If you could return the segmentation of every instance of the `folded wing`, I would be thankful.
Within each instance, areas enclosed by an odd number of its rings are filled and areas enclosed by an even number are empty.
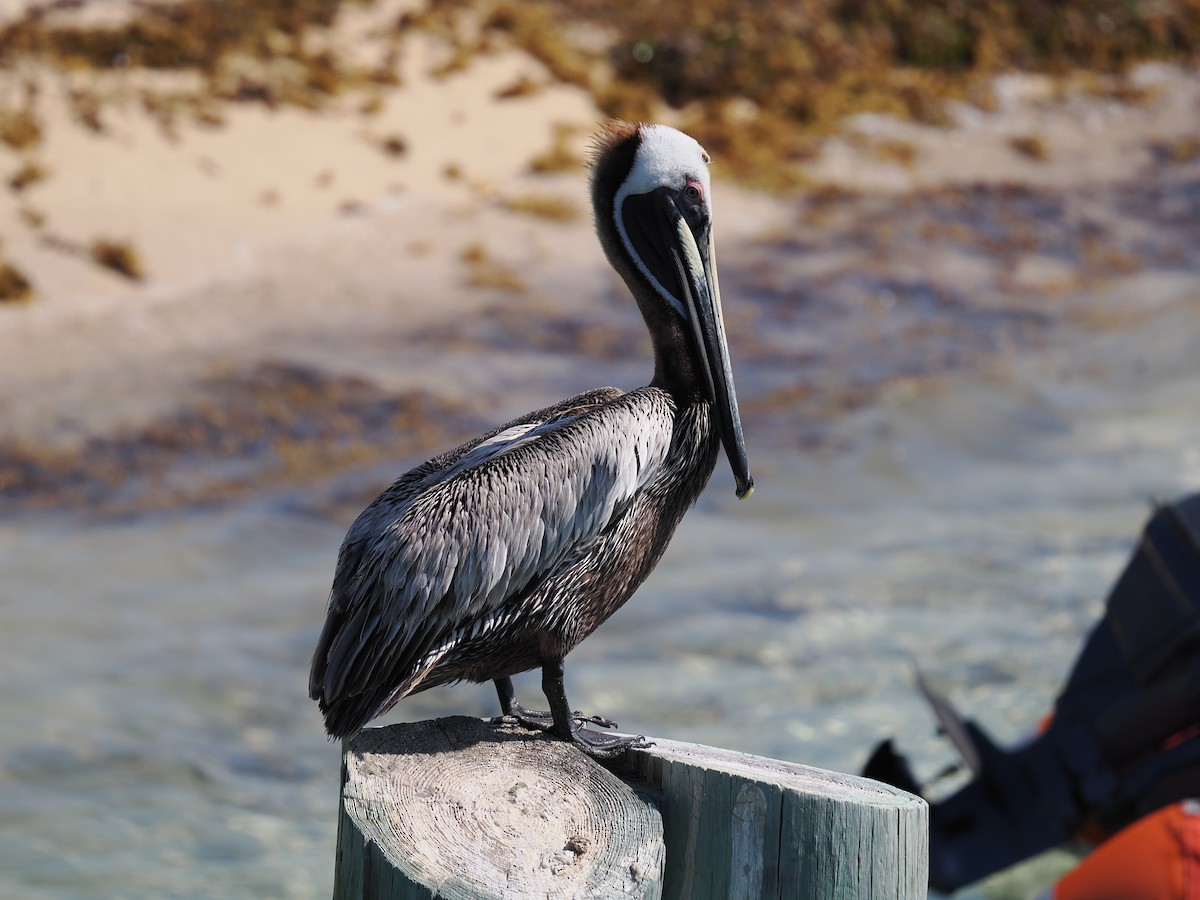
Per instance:
[[[671,442],[672,410],[664,393],[648,388],[626,394],[609,388],[585,394],[519,419],[407,473],[360,515],[350,530],[340,552],[326,623],[313,662],[309,693],[320,702],[332,734],[352,733],[404,695],[418,688],[421,679],[474,625],[529,592],[611,525],[660,468]],[[335,707],[353,710],[349,725]]]

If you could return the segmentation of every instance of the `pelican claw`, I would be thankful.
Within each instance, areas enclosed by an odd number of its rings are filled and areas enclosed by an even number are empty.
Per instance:
[[[596,715],[587,716],[582,714],[578,711],[574,711],[572,714],[575,721],[582,726],[586,724],[593,724],[599,727],[610,729],[617,727],[618,723],[610,719]]]
[[[592,758],[609,759],[616,757],[630,749],[645,749],[654,745],[643,736],[625,736],[603,735],[581,727],[572,730],[571,741]]]

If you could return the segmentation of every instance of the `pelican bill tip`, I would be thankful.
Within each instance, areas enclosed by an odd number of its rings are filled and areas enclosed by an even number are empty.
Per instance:
[[[754,490],[754,482],[752,478],[748,478],[744,484],[739,483],[736,489],[736,495],[739,500],[744,500],[749,498],[752,494]]]

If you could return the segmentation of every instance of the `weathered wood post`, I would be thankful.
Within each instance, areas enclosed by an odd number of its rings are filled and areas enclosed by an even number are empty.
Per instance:
[[[368,729],[345,744],[334,899],[582,897],[713,898],[833,898],[851,900],[914,900],[927,896],[928,808],[922,799],[866,779],[709,747],[656,739],[653,748],[629,752],[618,776],[563,742],[516,728],[464,717]]]
[[[683,900],[742,898],[820,898],[824,900],[924,900],[928,891],[928,806],[923,799],[882,783],[787,762],[699,745],[656,739],[653,748],[628,753],[634,770],[661,788],[666,850],[663,896]]]
[[[365,730],[344,745],[341,813],[339,823],[334,900],[365,898],[416,900],[422,898],[661,897],[664,846],[662,820],[654,804],[569,744],[548,737],[467,717],[452,718]]]

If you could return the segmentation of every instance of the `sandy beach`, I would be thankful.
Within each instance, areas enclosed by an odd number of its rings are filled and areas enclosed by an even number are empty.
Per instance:
[[[182,118],[168,128],[137,99],[148,90],[184,89],[187,75],[138,70],[92,78],[88,89],[105,99],[94,128],[84,124],[70,98],[89,74],[27,69],[3,74],[7,97],[33,82],[43,137],[35,151],[0,147],[0,162],[11,177],[32,159],[45,173],[40,181],[0,195],[1,252],[30,280],[32,300],[0,306],[0,404],[8,443],[71,449],[88,437],[136,430],[197,397],[206,378],[266,361],[312,365],[332,374],[362,376],[394,391],[416,386],[393,350],[435,323],[449,328],[499,304],[533,321],[547,312],[595,319],[595,295],[619,291],[592,239],[583,168],[588,138],[603,117],[583,90],[554,83],[542,65],[514,50],[485,56],[446,76],[434,75],[447,50],[435,39],[414,34],[395,53],[396,85],[348,93],[320,111],[219,103],[207,123]],[[1063,196],[1066,217],[1091,221],[1116,245],[1128,227],[1103,196],[1147,170],[1174,163],[1172,177],[1186,182],[1198,156],[1194,123],[1200,88],[1195,76],[1160,64],[1135,71],[1121,101],[1099,79],[1064,81],[1041,76],[1007,76],[996,82],[994,110],[951,103],[949,127],[930,127],[872,115],[854,117],[801,168],[828,210],[872,228],[864,196],[894,207],[967,186],[1020,189]],[[794,218],[804,199],[747,192],[722,171],[719,226],[726,267],[791,233],[807,239]],[[1086,271],[1031,244],[1004,266],[1017,289],[995,302],[1069,308],[1082,288],[1093,311],[1097,286]],[[996,290],[997,273],[953,247],[927,241],[914,268],[975,296]],[[390,3],[348,12],[330,38],[362,55],[381,54],[369,35],[413,4]],[[1193,289],[1188,281],[1131,292],[1116,282],[1143,272],[1106,272],[1101,293],[1120,296],[1097,316],[1130,314],[1129,293],[1151,308]],[[851,244],[777,263],[787,270],[825,273],[872,267],[869,250]],[[145,273],[137,281],[97,263],[87,251],[96,239],[126,244]],[[445,378],[425,360],[415,382],[460,397],[480,389],[467,370]],[[558,174],[531,174],[531,163],[558,143],[576,163]],[[109,4],[86,4],[72,16],[119,16]],[[527,95],[496,99],[522,81],[538,86]]]
[[[0,893],[23,897],[329,895],[338,764],[304,684],[339,540],[362,505],[411,463],[509,417],[603,383],[634,388],[650,376],[645,326],[593,237],[583,160],[603,112],[592,95],[510,45],[463,59],[438,35],[395,26],[421,3],[391,1],[351,7],[305,51],[315,60],[327,46],[368,74],[314,101],[291,56],[272,69],[226,60],[220,97],[198,73],[114,65],[102,73],[27,62],[0,69],[0,113],[30,112],[41,136],[24,147],[0,142],[0,257],[28,279],[30,295],[0,302],[0,661],[0,784]],[[1145,517],[1147,500],[1200,486],[1200,241],[1200,74],[1181,66],[1148,62],[1123,77],[1002,74],[981,105],[949,100],[939,125],[861,113],[778,164],[798,190],[751,190],[718,154],[712,172],[723,303],[757,492],[739,504],[722,468],[644,589],[570,659],[574,703],[617,713],[624,728],[853,771],[875,741],[892,734],[930,780],[953,759],[910,683],[914,663],[1002,741],[1018,739],[1044,713]],[[392,716],[491,715],[493,692],[464,685],[406,700]],[[121,22],[131,7],[96,1],[50,13],[51,21]],[[1040,870],[1015,887],[982,887],[968,898],[1028,895],[1051,878]],[[6,22],[30,5],[0,4]],[[665,122],[696,113],[661,106]]]

